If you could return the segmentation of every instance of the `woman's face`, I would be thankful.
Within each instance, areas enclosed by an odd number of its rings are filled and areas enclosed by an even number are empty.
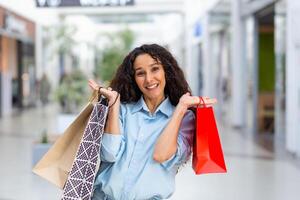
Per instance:
[[[163,66],[154,59],[148,54],[142,54],[138,56],[137,56],[134,62],[135,78],[135,80],[139,88],[143,94],[144,98],[148,98],[150,100],[160,100],[164,99],[164,90],[166,83],[165,76],[165,72]]]

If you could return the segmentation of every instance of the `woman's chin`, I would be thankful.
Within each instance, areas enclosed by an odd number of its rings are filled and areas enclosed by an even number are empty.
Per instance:
[[[144,97],[151,100],[158,100],[163,99],[163,97],[164,95],[152,93],[153,94],[144,94]]]

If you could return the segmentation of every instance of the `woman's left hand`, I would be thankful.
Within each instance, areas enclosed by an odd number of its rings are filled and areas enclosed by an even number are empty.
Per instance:
[[[120,96],[118,92],[117,91],[113,91],[112,88],[109,87],[107,88],[100,87],[95,81],[91,79],[90,78],[88,83],[91,89],[98,91],[108,99],[108,105],[110,106],[114,105],[118,106],[120,102]],[[99,89],[100,88],[100,91]]]
[[[191,95],[189,92],[181,96],[180,101],[179,99],[179,104],[183,106],[187,109],[194,106],[200,105],[204,105],[202,101],[200,104],[200,100],[199,96],[191,96]],[[214,98],[210,98],[208,97],[204,96],[202,97],[206,106],[213,106],[218,101]]]

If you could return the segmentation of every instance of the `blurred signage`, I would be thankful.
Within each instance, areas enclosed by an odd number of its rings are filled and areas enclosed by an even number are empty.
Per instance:
[[[196,37],[200,37],[202,34],[202,25],[200,21],[197,21],[195,25],[194,26],[194,36]]]
[[[20,33],[25,35],[29,34],[28,33],[26,25],[26,22],[20,19],[15,16],[8,13],[6,13],[4,20],[4,27],[7,31],[11,32]]]
[[[17,38],[21,40],[27,40],[28,42],[28,39],[34,41],[35,35],[35,23],[32,21],[15,13],[14,12],[0,6],[0,32],[3,32],[10,37],[15,38]]]
[[[39,7],[91,7],[118,6],[125,6],[134,5],[134,0],[36,0],[36,6]]]

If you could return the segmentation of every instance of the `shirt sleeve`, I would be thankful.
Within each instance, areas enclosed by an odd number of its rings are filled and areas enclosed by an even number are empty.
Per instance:
[[[195,129],[195,117],[194,113],[190,110],[188,110],[185,115],[182,121],[179,131],[177,142],[177,149],[174,155],[170,158],[162,163],[160,164],[168,170],[172,169],[175,166],[179,166],[184,163],[188,160],[191,154]]]
[[[101,148],[100,151],[100,155],[101,161],[108,162],[114,162],[118,160],[122,154],[124,150],[125,146],[125,139],[123,134],[124,130],[123,125],[123,117],[122,113],[124,112],[121,104],[119,119],[120,129],[120,134],[117,135],[108,133],[103,133],[102,140]]]

